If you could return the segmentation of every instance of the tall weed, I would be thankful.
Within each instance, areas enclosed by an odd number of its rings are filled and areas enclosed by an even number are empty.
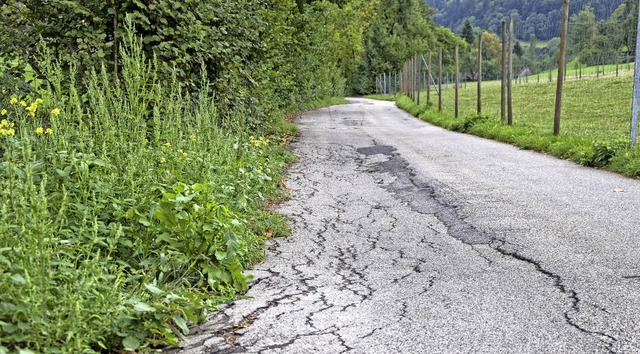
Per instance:
[[[280,228],[281,219],[257,210],[279,191],[278,176],[289,156],[278,144],[278,138],[254,137],[241,122],[228,130],[216,113],[215,96],[205,89],[210,86],[203,76],[202,89],[195,98],[181,91],[176,82],[160,82],[157,78],[158,65],[145,59],[138,40],[132,34],[122,53],[122,78],[115,85],[106,70],[91,74],[81,95],[73,83],[75,72],[65,72],[47,55],[42,66],[51,80],[47,89],[25,97],[14,96],[0,111],[2,122],[0,128],[0,352],[23,350],[54,353],[103,351],[124,348],[130,350],[176,343],[188,332],[187,323],[202,320],[205,311],[247,289],[248,278],[241,270],[262,257],[262,243],[272,224]],[[260,229],[250,223],[261,223]]]

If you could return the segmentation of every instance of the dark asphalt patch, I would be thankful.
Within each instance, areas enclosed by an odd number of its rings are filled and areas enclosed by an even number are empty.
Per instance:
[[[368,156],[376,154],[381,154],[389,156],[388,160],[373,164],[368,172],[386,173],[396,177],[392,183],[386,186],[387,190],[393,192],[395,196],[408,205],[415,211],[421,214],[435,215],[447,228],[448,234],[466,244],[473,245],[488,245],[496,239],[478,230],[472,225],[468,223],[458,214],[456,206],[447,203],[443,198],[439,198],[435,190],[429,183],[416,180],[415,173],[409,166],[408,162],[395,153],[395,147],[384,145],[377,145],[356,149],[360,153]]]
[[[393,146],[385,145],[376,145],[374,146],[358,148],[356,151],[361,154],[368,156],[379,154],[386,155],[388,155],[397,150]]]

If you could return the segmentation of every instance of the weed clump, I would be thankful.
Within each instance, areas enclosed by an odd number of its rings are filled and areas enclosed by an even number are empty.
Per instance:
[[[176,83],[157,81],[157,66],[144,58],[139,43],[131,35],[123,56],[122,78],[115,86],[106,71],[91,74],[82,95],[73,86],[62,88],[63,71],[48,57],[42,65],[53,81],[36,95],[14,96],[0,103],[0,334],[0,353],[25,349],[37,352],[78,352],[111,351],[122,348],[133,351],[176,343],[188,333],[188,323],[201,321],[207,311],[245,291],[250,277],[242,272],[245,267],[263,258],[263,243],[275,227],[280,235],[288,232],[281,218],[261,211],[272,198],[280,197],[280,172],[292,155],[281,147],[287,142],[277,135],[255,136],[241,123],[230,125],[217,115],[214,95],[207,92],[206,78],[197,98],[184,93]]]

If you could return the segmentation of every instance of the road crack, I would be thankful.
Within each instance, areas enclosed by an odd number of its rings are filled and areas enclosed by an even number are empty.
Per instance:
[[[490,266],[494,261],[480,252],[476,247],[484,245],[496,251],[502,255],[532,265],[537,272],[550,279],[554,287],[570,300],[570,308],[563,313],[564,321],[570,326],[583,333],[594,337],[604,344],[609,352],[613,352],[613,346],[617,340],[614,336],[600,331],[588,330],[571,316],[580,312],[581,300],[578,293],[565,285],[561,276],[545,268],[537,261],[518,253],[514,246],[499,238],[477,229],[461,215],[461,208],[453,202],[450,195],[446,198],[438,193],[438,187],[435,181],[428,182],[420,181],[416,178],[417,174],[401,156],[396,153],[393,147],[382,145],[371,146],[356,150],[365,156],[361,163],[363,169],[369,173],[380,175],[388,174],[394,177],[390,180],[383,177],[378,179],[391,194],[407,205],[416,213],[434,216],[447,228],[447,235],[469,246],[477,255],[485,260]],[[366,158],[376,154],[386,155],[386,160],[371,163],[367,163]],[[395,280],[400,281],[410,276],[411,273]],[[400,252],[400,258],[405,257]]]

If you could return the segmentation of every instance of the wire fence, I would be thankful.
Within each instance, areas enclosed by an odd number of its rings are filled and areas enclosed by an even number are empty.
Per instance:
[[[452,48],[425,48],[424,52],[411,58],[399,72],[380,74],[376,79],[377,94],[406,94],[421,106],[429,106],[451,116],[488,115],[508,123],[550,130],[553,123],[560,42],[558,37],[543,41],[537,39],[534,29],[524,33],[517,32],[527,30],[525,26],[514,23],[512,28],[506,22],[504,37],[501,28],[497,33],[483,32],[474,42]],[[571,15],[568,27],[564,73],[565,88],[562,108],[563,134],[606,139],[628,139],[632,110],[637,29],[637,14],[613,14],[608,21],[596,21],[591,8],[587,8]],[[511,120],[506,117],[504,86],[512,86],[510,97],[512,97]],[[555,24],[559,35],[560,21]],[[508,43],[513,37],[513,44]]]

